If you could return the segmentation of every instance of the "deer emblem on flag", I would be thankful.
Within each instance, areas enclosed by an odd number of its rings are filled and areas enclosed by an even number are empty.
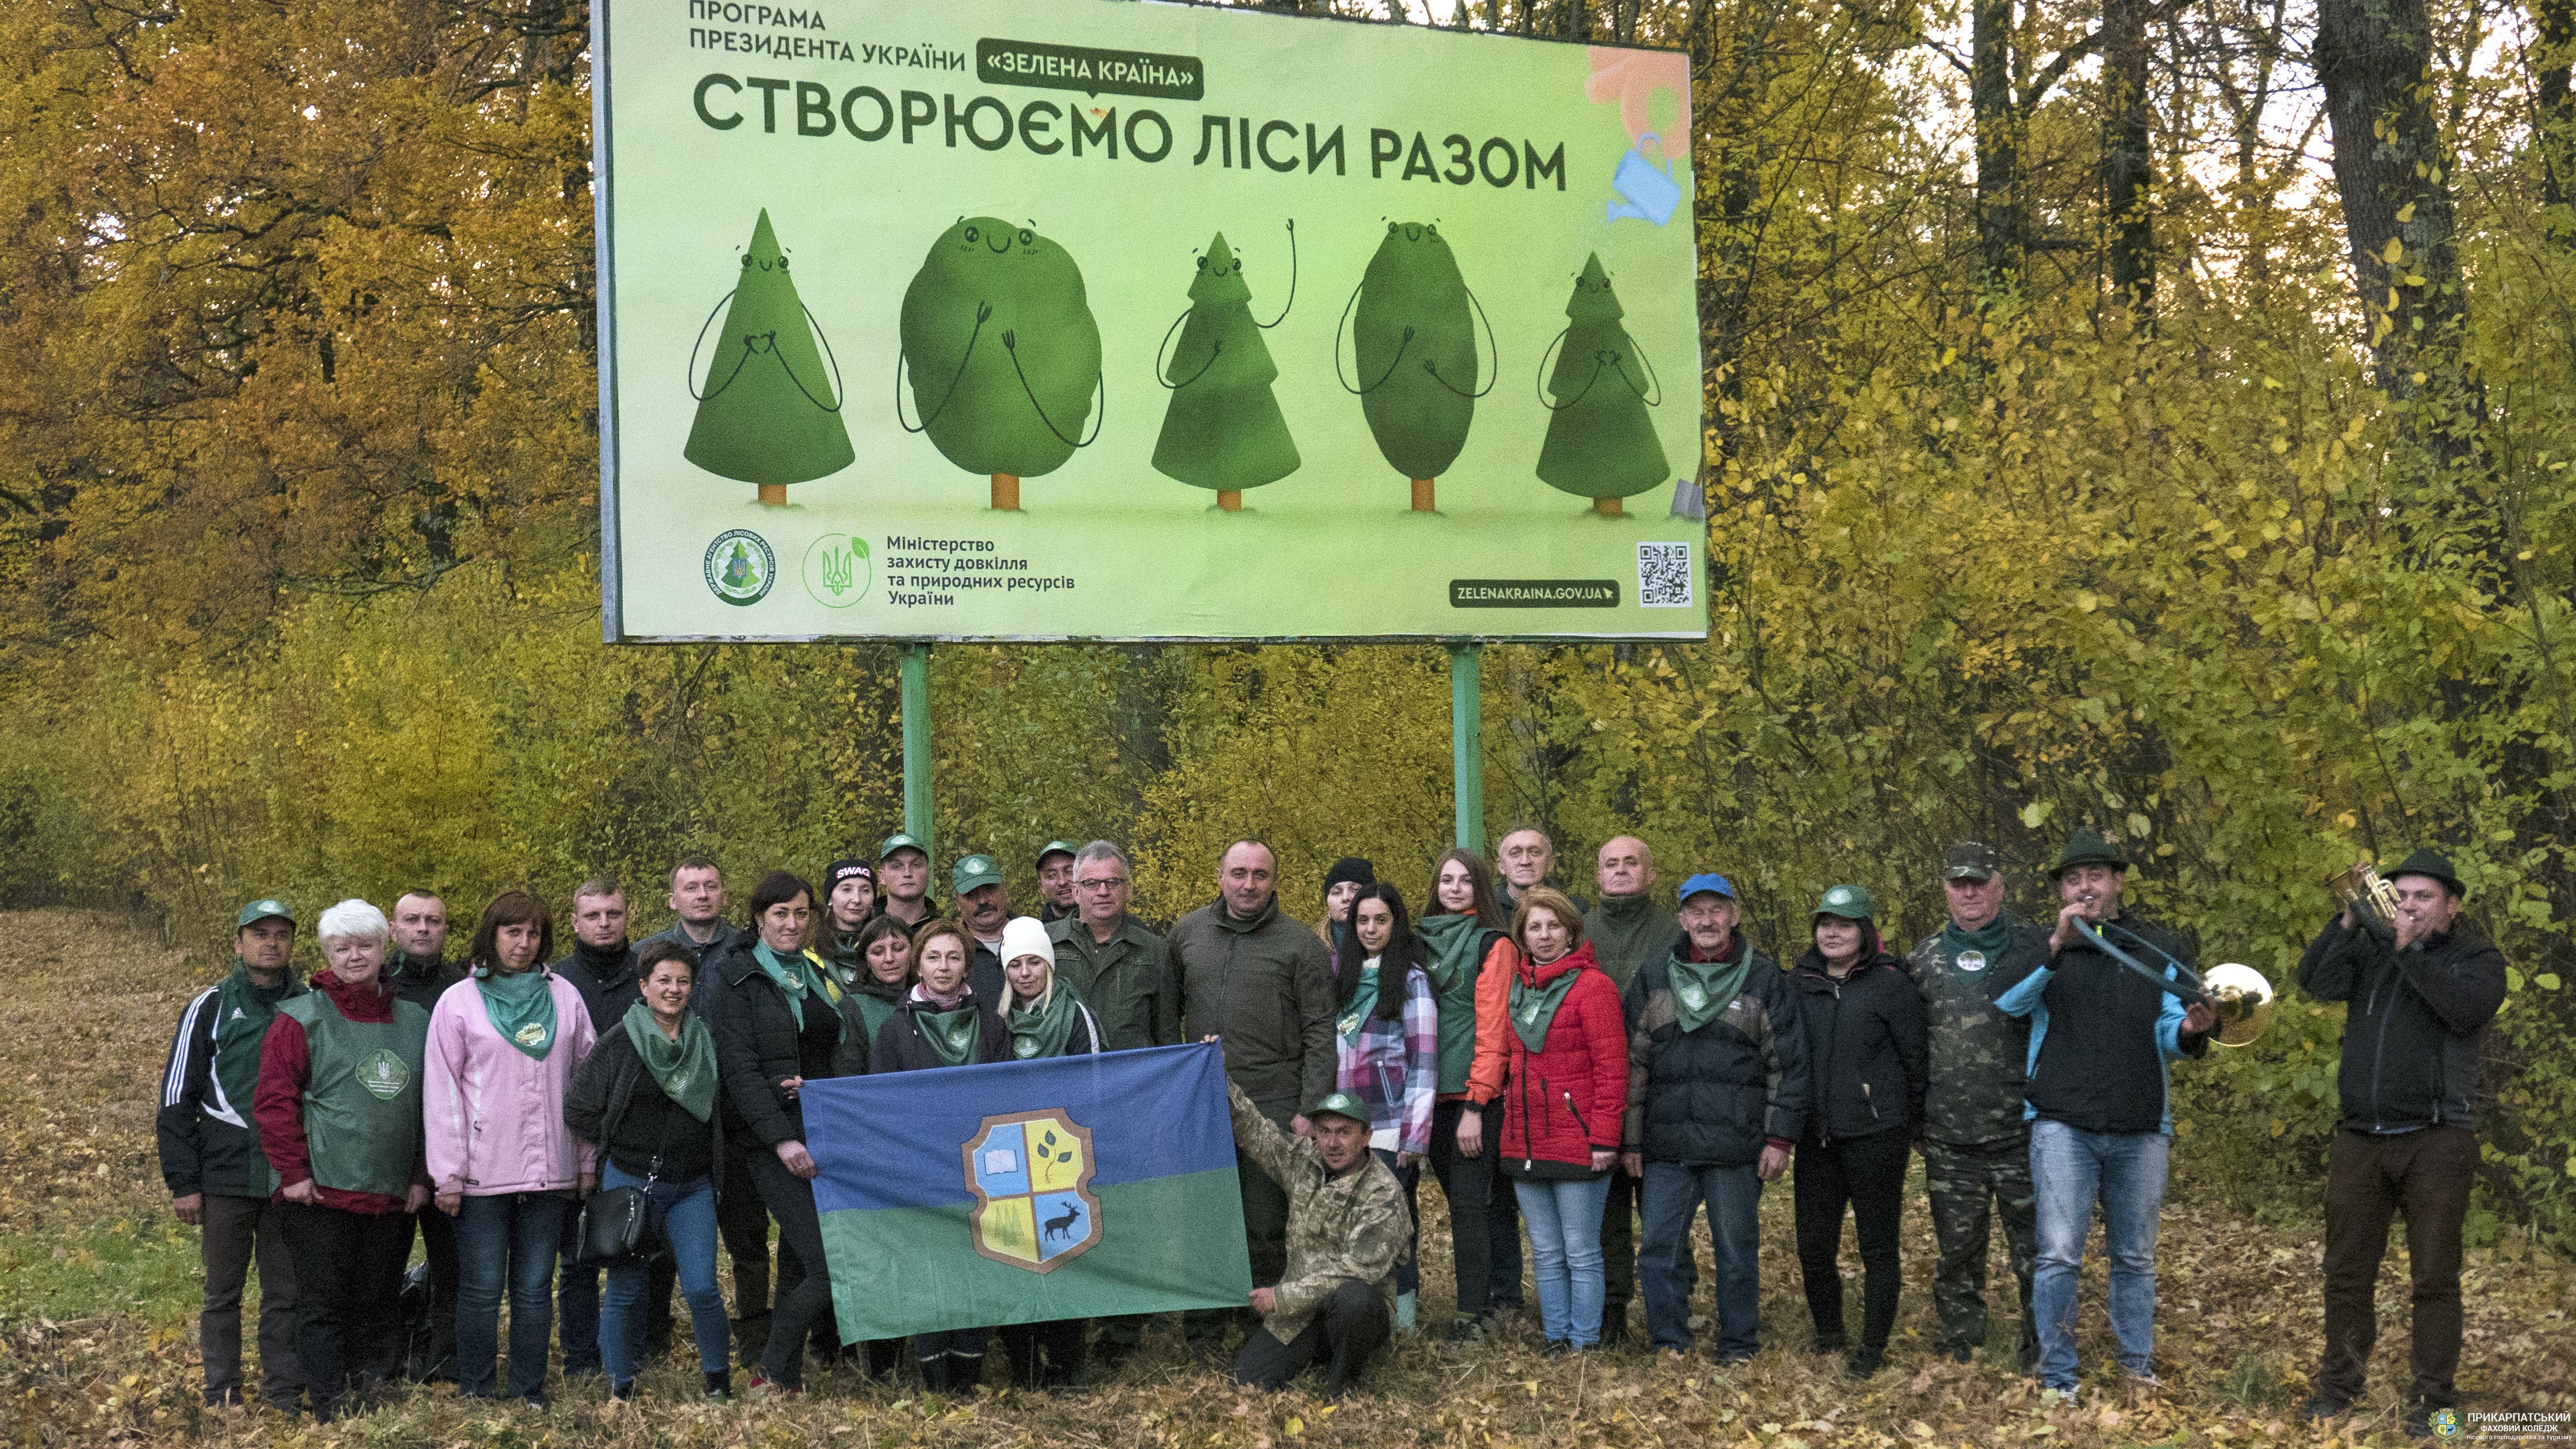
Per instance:
[[[962,1149],[966,1180],[978,1199],[970,1219],[975,1250],[985,1258],[1037,1273],[1050,1272],[1100,1241],[1103,1231],[1098,1200],[1090,1190],[1095,1164],[1091,1130],[1074,1122],[1061,1108],[984,1118]]]

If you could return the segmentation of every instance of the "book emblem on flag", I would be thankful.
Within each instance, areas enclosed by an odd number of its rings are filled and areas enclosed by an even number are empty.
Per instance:
[[[978,1201],[970,1219],[975,1251],[988,1259],[1037,1273],[1051,1272],[1102,1239],[1099,1202],[1089,1189],[1095,1167],[1091,1130],[1074,1122],[1061,1108],[985,1118],[961,1148],[966,1180]]]

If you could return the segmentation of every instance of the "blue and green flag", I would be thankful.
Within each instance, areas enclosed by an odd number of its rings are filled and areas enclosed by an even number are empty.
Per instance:
[[[813,1184],[841,1334],[852,1342],[961,1328],[1244,1304],[1251,1286],[1221,1052],[1213,1043],[811,1082],[802,1090],[808,1144],[819,1170]]]

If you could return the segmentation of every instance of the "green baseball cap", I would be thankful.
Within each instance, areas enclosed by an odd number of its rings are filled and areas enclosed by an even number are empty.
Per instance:
[[[1969,880],[1981,882],[1990,879],[2002,870],[2000,854],[1992,846],[1980,842],[1964,841],[1952,844],[1945,850],[1942,875],[1944,880]]]
[[[881,842],[877,859],[882,862],[901,850],[913,850],[929,856],[928,847],[908,834],[899,832],[887,837]]]
[[[282,901],[275,898],[264,897],[245,904],[237,914],[236,927],[237,932],[260,920],[276,918],[285,920],[292,926],[298,923],[292,912]]]
[[[985,886],[1002,884],[1003,879],[996,861],[989,855],[977,853],[960,858],[952,869],[952,893],[959,898]]]
[[[1060,853],[1069,856],[1076,856],[1079,852],[1075,846],[1062,840],[1051,840],[1042,847],[1037,854],[1035,863],[1042,866],[1050,856]]]
[[[1874,918],[1874,901],[1866,888],[1857,885],[1843,884],[1828,889],[1820,899],[1812,914],[1818,916],[1829,915],[1856,921]]]
[[[1302,1115],[1311,1119],[1324,1115],[1338,1115],[1366,1125],[1371,1121],[1367,1107],[1353,1094],[1342,1091],[1335,1091],[1328,1094],[1306,1109]]]

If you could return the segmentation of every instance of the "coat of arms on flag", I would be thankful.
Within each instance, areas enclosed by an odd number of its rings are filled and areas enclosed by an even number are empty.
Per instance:
[[[985,1258],[1036,1273],[1049,1273],[1097,1243],[1102,1236],[1099,1202],[1090,1190],[1094,1169],[1092,1133],[1060,1109],[985,1117],[963,1147],[966,1181],[978,1201],[969,1219],[976,1252]]]

